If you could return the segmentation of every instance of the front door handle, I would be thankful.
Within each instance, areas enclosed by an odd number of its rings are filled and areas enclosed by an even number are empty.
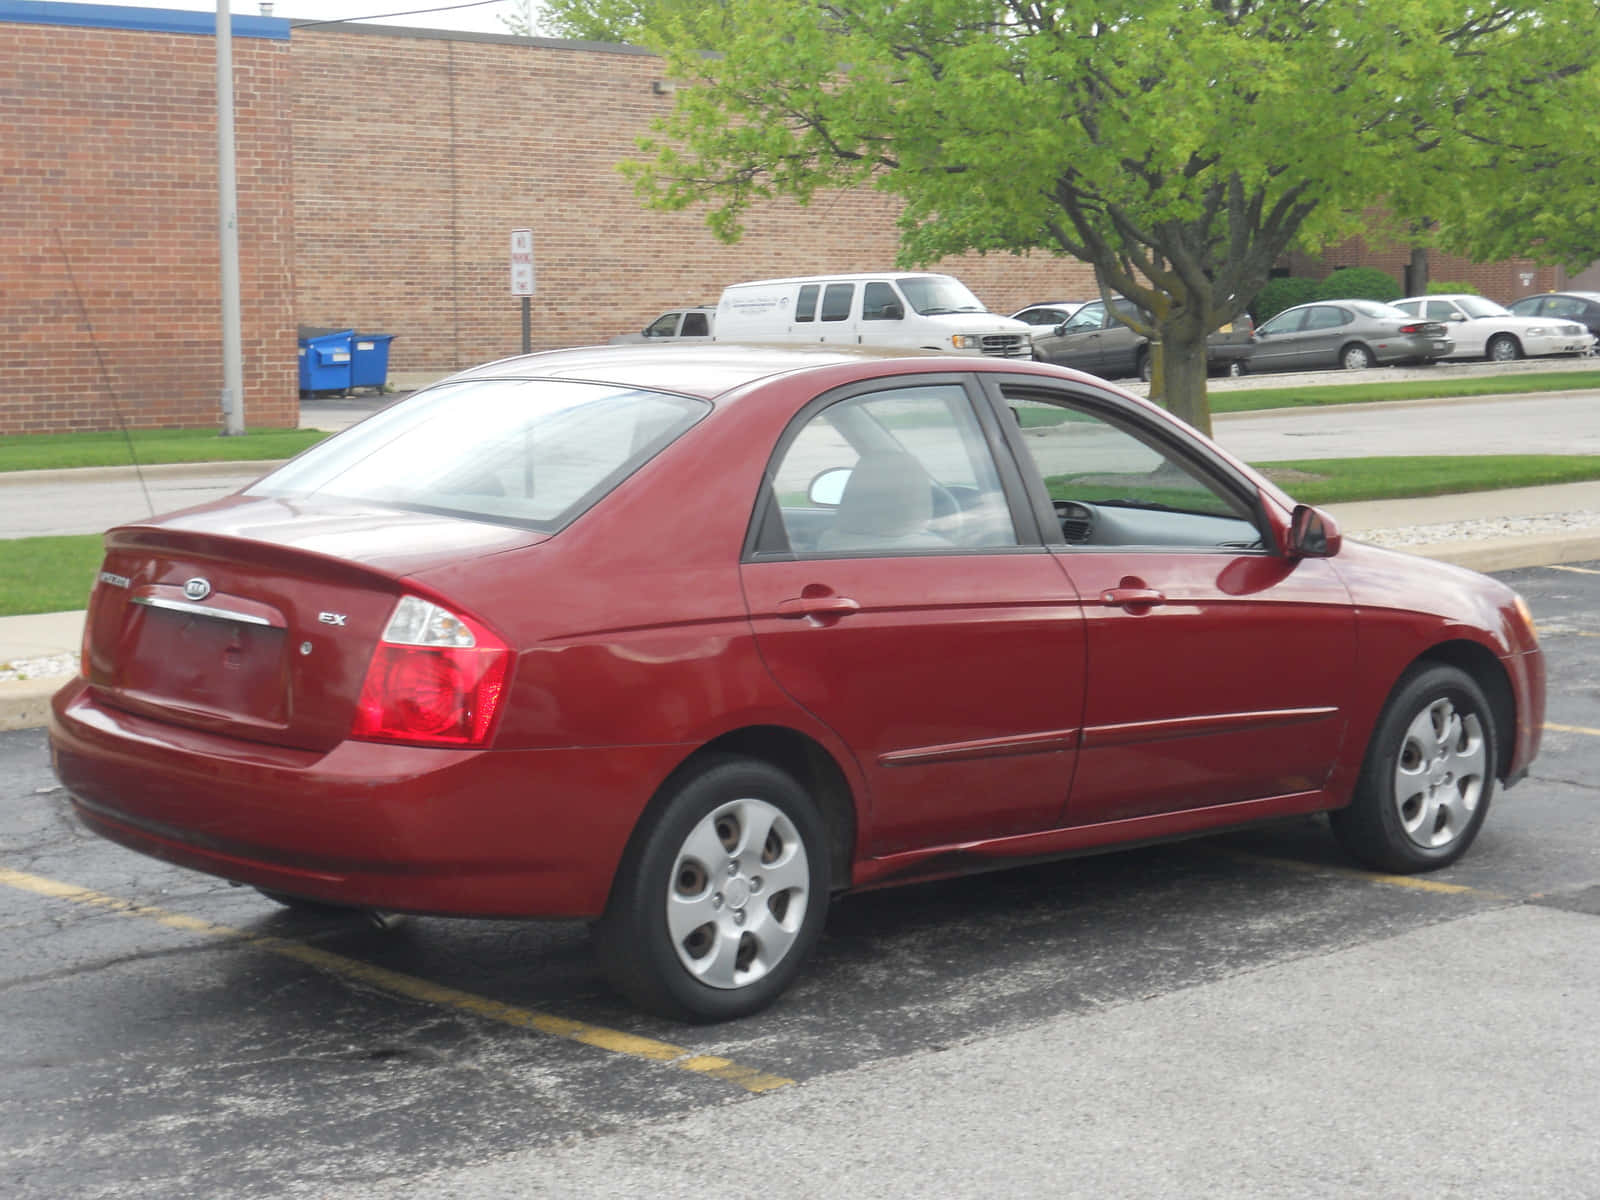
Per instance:
[[[838,617],[860,612],[860,603],[848,597],[829,593],[813,595],[808,594],[779,601],[776,607],[779,617],[800,618],[816,616]]]
[[[1158,590],[1142,586],[1123,586],[1104,590],[1101,595],[1102,603],[1107,606],[1123,607],[1128,609],[1147,608],[1166,603],[1166,596]]]

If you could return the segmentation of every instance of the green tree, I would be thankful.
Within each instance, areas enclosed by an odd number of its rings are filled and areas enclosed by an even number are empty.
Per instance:
[[[634,40],[646,22],[651,0],[545,0],[536,25],[540,31],[552,37],[614,43],[626,43]],[[525,6],[532,0],[520,0]]]
[[[1178,416],[1208,430],[1204,336],[1248,306],[1291,241],[1313,248],[1358,229],[1363,207],[1386,199],[1398,213],[1420,211],[1443,190],[1498,188],[1531,161],[1565,163],[1570,142],[1590,136],[1565,111],[1600,48],[1600,0],[1547,0],[1537,5],[1492,7],[1460,0],[1147,0],[1115,7],[1098,0],[718,0],[634,0],[641,14],[623,36],[663,53],[680,86],[674,108],[629,168],[647,202],[669,210],[705,203],[713,231],[734,241],[746,210],[779,195],[807,202],[820,191],[871,184],[902,199],[901,262],[911,265],[966,251],[1017,252],[1041,248],[1092,263],[1103,291],[1124,293],[1152,316],[1157,393]]]

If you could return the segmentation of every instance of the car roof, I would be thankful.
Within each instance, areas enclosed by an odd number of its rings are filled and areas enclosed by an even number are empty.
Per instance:
[[[905,360],[905,370],[967,370],[987,362],[1032,367],[1028,360],[954,356],[943,352],[885,347],[841,347],[818,344],[779,345],[719,342],[691,344],[597,346],[547,351],[501,359],[459,372],[439,382],[450,383],[479,379],[517,379],[540,378],[589,380],[710,399],[770,376],[876,361]]]
[[[830,274],[766,279],[740,282],[729,287],[740,287],[835,282],[854,282],[904,278],[951,277],[945,272],[891,269],[877,272]]]

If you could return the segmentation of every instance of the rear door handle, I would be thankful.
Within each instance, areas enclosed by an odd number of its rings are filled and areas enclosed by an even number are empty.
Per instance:
[[[810,616],[843,616],[859,612],[861,607],[858,602],[848,597],[831,594],[819,595],[804,595],[779,601],[776,607],[778,616],[788,618],[802,618]]]

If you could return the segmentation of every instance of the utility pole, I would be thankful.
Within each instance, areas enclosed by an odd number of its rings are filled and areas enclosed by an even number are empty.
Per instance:
[[[221,396],[224,437],[244,434],[240,281],[234,115],[230,0],[218,0],[216,24],[218,167],[220,222],[221,302],[223,357],[223,385]]]

